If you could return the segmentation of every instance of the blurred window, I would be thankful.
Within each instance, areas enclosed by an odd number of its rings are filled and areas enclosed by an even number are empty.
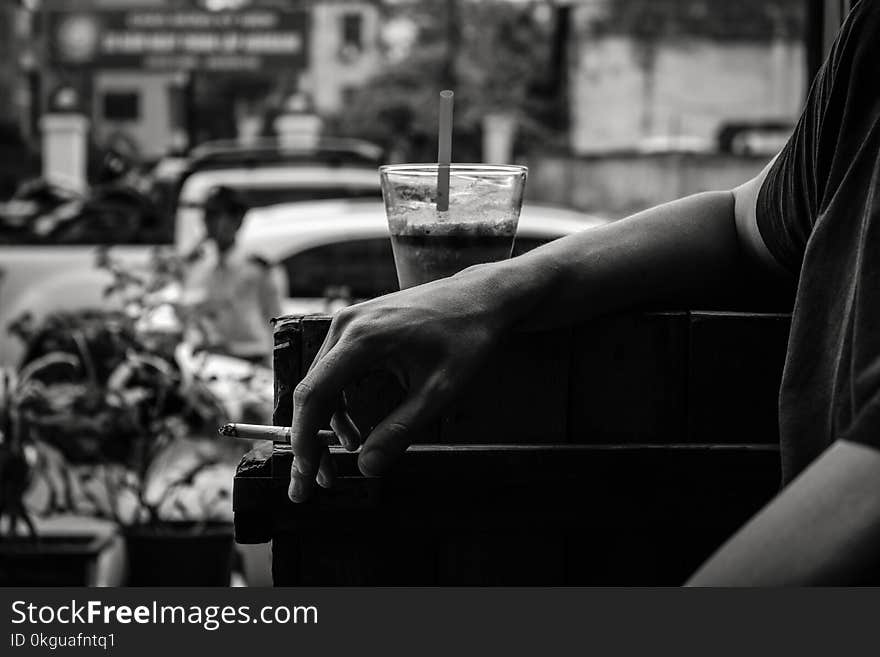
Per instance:
[[[346,288],[351,298],[371,298],[398,290],[398,284],[390,238],[370,238],[328,244],[305,250],[286,259],[283,263],[288,279],[289,297],[319,298],[327,296],[332,291]]]
[[[381,192],[376,189],[366,189],[357,187],[341,186],[329,186],[317,188],[291,188],[287,187],[279,188],[243,188],[239,190],[249,207],[261,207],[290,202],[335,199],[381,198]]]
[[[195,172],[185,180],[178,202],[179,206],[200,206],[209,190],[217,185],[225,185],[240,191],[249,205],[255,207],[295,201],[341,198],[380,198],[381,194],[375,169],[356,168],[331,168],[320,166],[280,166],[213,169]]]
[[[140,109],[140,94],[136,91],[130,92],[108,92],[103,95],[103,118],[114,121],[135,121],[139,119],[141,114]]]
[[[361,50],[363,46],[363,16],[359,13],[347,13],[342,16],[342,39],[343,47]]]
[[[254,187],[234,186],[249,207],[262,207],[290,202],[341,199],[381,199],[381,190],[349,186],[330,186],[309,188],[305,187]],[[202,202],[189,200],[181,204],[190,207],[200,207]]]

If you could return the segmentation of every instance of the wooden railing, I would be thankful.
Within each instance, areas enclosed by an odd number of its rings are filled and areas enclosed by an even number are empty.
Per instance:
[[[273,541],[273,573],[276,584],[678,584],[732,532],[776,492],[779,478],[776,401],[789,324],[787,315],[680,312],[626,315],[561,330],[513,335],[444,416],[423,433],[388,476],[369,480],[358,473],[355,454],[333,449],[340,476],[333,490],[319,490],[307,504],[292,504],[286,497],[291,457],[289,448],[268,445],[245,456],[235,479],[234,502],[237,541],[245,543]],[[277,323],[275,354],[276,391],[275,424],[289,425],[292,413],[292,391],[313,359],[329,326],[329,318],[289,317]],[[390,376],[376,371],[346,391],[354,421],[367,432],[401,399],[402,392]]]

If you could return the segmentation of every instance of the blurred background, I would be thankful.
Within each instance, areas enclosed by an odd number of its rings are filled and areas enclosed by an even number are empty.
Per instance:
[[[755,174],[783,145],[799,114],[809,83],[848,3],[837,0],[241,0],[0,0],[0,540],[0,584],[269,584],[266,547],[232,547],[230,493],[233,468],[248,445],[214,438],[219,422],[268,422],[272,408],[270,315],[325,312],[396,289],[397,284],[375,168],[382,163],[435,161],[438,91],[452,88],[456,93],[453,157],[458,162],[521,163],[531,169],[516,252],[684,194],[734,186]],[[218,215],[231,221],[234,248],[223,247]]]

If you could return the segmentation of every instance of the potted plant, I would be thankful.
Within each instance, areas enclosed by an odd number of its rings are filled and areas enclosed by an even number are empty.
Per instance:
[[[32,441],[23,426],[24,421],[21,411],[22,402],[27,396],[32,376],[38,371],[39,367],[33,367],[20,378],[12,371],[0,370],[0,586],[21,586],[58,585],[81,586],[92,582],[98,556],[112,538],[112,533],[80,530],[58,534],[41,535],[37,530],[32,514],[25,502],[27,490],[47,462],[37,444]],[[43,367],[58,364],[45,361],[39,365]]]
[[[195,336],[204,336],[197,318],[179,302],[180,261],[174,255],[157,251],[145,271],[131,273],[103,251],[98,262],[114,276],[107,293],[120,298],[122,311],[97,310],[55,314],[38,323],[22,318],[12,330],[28,344],[22,372],[29,373],[31,383],[19,403],[19,415],[30,441],[51,452],[52,473],[42,479],[43,500],[64,501],[63,508],[114,520],[122,528],[128,554],[128,583],[134,585],[228,585],[233,545],[229,492],[232,466],[244,448],[240,445],[216,443],[216,427],[231,415],[215,376],[210,375],[210,358],[196,347]],[[261,397],[271,396],[271,379],[250,374],[246,379],[270,386]]]

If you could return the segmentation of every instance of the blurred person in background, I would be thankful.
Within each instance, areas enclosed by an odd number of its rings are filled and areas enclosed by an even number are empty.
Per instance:
[[[248,206],[234,190],[221,186],[210,190],[204,205],[205,239],[187,258],[189,264],[184,281],[185,297],[208,334],[208,349],[258,363],[267,363],[271,354],[272,336],[269,320],[281,314],[279,291],[272,278],[270,263],[256,255],[245,253],[236,247],[236,240]]]

